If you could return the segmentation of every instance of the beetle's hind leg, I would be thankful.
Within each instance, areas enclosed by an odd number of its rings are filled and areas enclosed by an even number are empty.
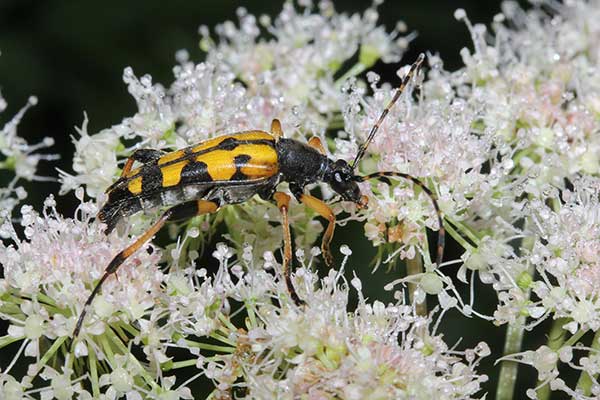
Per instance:
[[[289,294],[296,305],[301,305],[305,303],[299,297],[293,285],[291,278],[291,270],[292,252],[291,237],[288,214],[290,197],[286,194],[281,192],[276,192],[273,197],[282,215],[282,223],[284,235],[284,247],[282,271]]]
[[[114,257],[106,268],[104,273],[92,291],[85,303],[83,309],[80,314],[73,334],[74,340],[78,336],[89,308],[100,290],[103,283],[111,274],[116,273],[119,267],[132,255],[138,250],[158,232],[164,225],[168,221],[187,219],[197,215],[212,213],[218,209],[219,205],[215,202],[204,200],[198,200],[179,204],[167,210],[154,225],[153,225],[132,244],[120,252]]]

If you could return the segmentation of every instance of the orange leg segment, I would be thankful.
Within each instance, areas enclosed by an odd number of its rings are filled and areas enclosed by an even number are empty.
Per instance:
[[[282,215],[282,223],[284,235],[284,249],[282,271],[288,291],[292,299],[296,305],[300,305],[304,303],[299,297],[293,285],[291,278],[291,269],[290,264],[292,260],[292,251],[291,236],[288,213],[290,197],[286,194],[281,192],[276,192],[273,197]]]
[[[277,140],[283,137],[283,133],[280,121],[277,119],[273,119],[271,125],[271,134],[276,137]]]
[[[211,213],[215,212],[219,206],[214,202],[203,200],[185,202],[175,206],[166,211],[151,227],[132,244],[120,252],[114,257],[106,268],[104,273],[94,288],[86,301],[82,311],[79,316],[73,335],[74,339],[77,337],[81,329],[86,314],[94,299],[98,294],[104,281],[112,274],[117,272],[118,268],[132,255],[138,250],[158,232],[164,225],[168,221],[180,220],[190,218],[196,215]]]
[[[120,177],[126,177],[129,173],[130,172],[135,161],[133,157],[129,157],[126,162],[124,166],[121,174]]]
[[[314,136],[309,139],[309,140],[307,144],[312,147],[318,150],[321,154],[326,155],[326,151],[319,137]]]
[[[330,250],[330,244],[334,233],[336,216],[326,203],[310,195],[302,194],[298,200],[315,211],[324,218],[328,219],[328,225],[323,236],[321,247],[326,264],[330,267],[333,263],[333,257]]]

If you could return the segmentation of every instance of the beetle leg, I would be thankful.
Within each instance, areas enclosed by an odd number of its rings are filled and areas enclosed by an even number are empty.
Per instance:
[[[326,151],[319,137],[315,136],[313,136],[308,140],[307,144],[312,147],[318,150],[321,154],[326,155]]]
[[[333,237],[336,218],[333,212],[326,203],[310,195],[304,194],[299,195],[299,201],[315,211],[320,215],[328,220],[328,225],[323,236],[321,249],[327,266],[331,266],[333,263],[333,258],[330,249],[330,244]]]
[[[122,264],[156,234],[164,225],[168,221],[180,220],[190,218],[196,215],[206,214],[215,212],[219,206],[217,203],[205,200],[199,200],[195,201],[191,201],[179,204],[167,210],[154,225],[153,225],[132,244],[120,252],[114,257],[106,268],[104,273],[94,288],[86,301],[78,319],[73,335],[75,339],[80,331],[86,314],[94,299],[100,291],[101,287],[104,282],[111,274],[115,273]]]
[[[283,132],[282,130],[280,121],[278,119],[274,119],[272,120],[271,129],[271,133],[277,140],[283,137]]]
[[[134,162],[137,161],[142,163],[146,163],[152,161],[157,160],[165,153],[161,151],[153,149],[136,149],[130,156],[127,160],[122,170],[121,177],[127,176],[130,172]]]
[[[292,299],[296,305],[300,305],[304,303],[299,297],[293,285],[291,278],[291,269],[290,264],[292,260],[292,252],[291,237],[288,214],[290,196],[281,192],[276,192],[273,196],[282,215],[282,223],[284,235],[284,248],[282,272],[285,280],[286,285]]]

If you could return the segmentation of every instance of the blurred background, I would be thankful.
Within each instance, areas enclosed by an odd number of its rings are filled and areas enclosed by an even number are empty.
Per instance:
[[[73,148],[70,137],[83,120],[83,113],[88,112],[90,134],[117,123],[123,118],[134,114],[136,107],[122,80],[123,69],[130,65],[138,76],[147,73],[167,87],[171,82],[175,51],[187,48],[193,61],[201,61],[203,56],[198,47],[198,26],[204,24],[212,28],[218,23],[236,19],[236,7],[244,6],[250,13],[276,15],[281,10],[282,2],[257,0],[237,1],[134,0],[125,2],[115,0],[95,1],[70,1],[0,0],[0,89],[8,104],[7,110],[0,115],[0,126],[10,119],[26,102],[30,95],[38,96],[39,104],[29,111],[19,126],[19,134],[30,143],[38,142],[45,136],[53,137],[56,143],[51,150],[62,157],[59,161],[41,164],[38,174],[56,176],[55,167],[71,172]],[[399,65],[377,64],[374,69],[386,80],[397,82],[395,72],[399,66],[413,61],[419,53],[427,51],[440,54],[448,70],[454,70],[461,65],[459,52],[462,47],[471,47],[470,35],[464,24],[455,20],[453,16],[455,9],[464,8],[472,22],[489,23],[500,10],[500,0],[430,0],[408,1],[391,0],[380,6],[380,21],[391,30],[400,19],[405,22],[409,31],[419,33]],[[484,366],[491,379],[488,399],[492,399],[498,370],[492,363],[502,352],[504,329],[479,320],[471,320],[451,313],[445,317],[441,328],[449,346],[464,338],[458,348],[473,347],[478,340],[484,340],[491,346],[494,353]],[[383,283],[392,280],[384,268],[372,275],[369,263],[376,252],[363,236],[362,225],[339,227],[333,248],[336,253],[341,244],[348,243],[354,252],[348,267],[363,280],[365,291],[371,298],[390,299],[389,293],[383,292]],[[39,209],[48,193],[58,193],[59,183],[37,183],[26,185],[29,195],[26,201]],[[496,300],[492,292],[478,286],[476,308],[485,313],[491,313]],[[354,0],[333,1],[338,12],[362,12],[371,2]],[[70,217],[77,202],[72,193],[58,198],[58,210]],[[530,369],[522,368],[518,392],[524,394],[525,388],[533,386],[535,378]],[[446,260],[460,257],[460,250],[450,242]],[[526,337],[530,346],[546,338]],[[482,332],[473,338],[471,332]],[[401,269],[391,274],[403,274]]]

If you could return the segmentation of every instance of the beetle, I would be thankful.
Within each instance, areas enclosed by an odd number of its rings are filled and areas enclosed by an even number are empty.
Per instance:
[[[155,223],[132,244],[120,252],[112,259],[86,301],[75,326],[74,337],[78,336],[88,309],[99,292],[103,283],[111,274],[116,273],[121,264],[148,241],[168,222],[216,212],[222,206],[244,202],[256,195],[267,200],[274,200],[282,215],[284,242],[282,273],[291,298],[298,305],[303,303],[295,291],[291,278],[292,249],[288,215],[290,196],[277,190],[278,183],[287,182],[292,195],[301,203],[312,209],[329,221],[321,242],[322,253],[327,265],[333,264],[330,245],[334,232],[336,216],[325,202],[304,192],[305,186],[318,182],[325,182],[345,201],[356,203],[359,209],[368,206],[367,197],[361,193],[358,183],[372,179],[394,177],[409,180],[421,188],[429,197],[436,211],[439,225],[436,263],[439,267],[443,258],[445,235],[442,215],[435,194],[417,178],[401,172],[383,171],[363,176],[356,174],[357,167],[383,121],[413,76],[420,70],[425,56],[421,54],[402,80],[393,97],[382,112],[351,164],[342,159],[334,160],[328,157],[319,138],[313,137],[306,143],[283,137],[281,125],[277,118],[272,121],[270,132],[255,130],[222,135],[186,148],[167,153],[152,149],[138,149],[127,159],[119,179],[106,190],[108,199],[98,213],[98,219],[106,224],[106,234],[111,233],[118,221],[144,209],[170,206]],[[143,164],[133,170],[134,162]]]

